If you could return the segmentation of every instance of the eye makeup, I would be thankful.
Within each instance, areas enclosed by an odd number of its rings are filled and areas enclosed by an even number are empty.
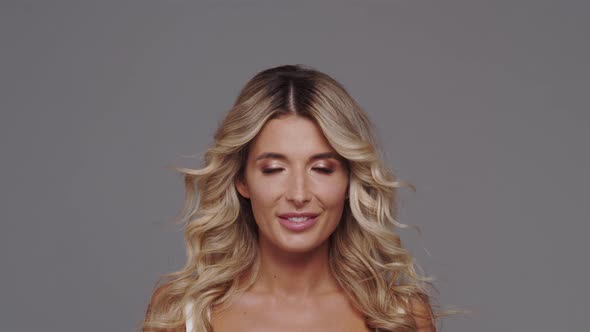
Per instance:
[[[323,174],[330,174],[334,172],[335,172],[335,168],[329,165],[318,165],[311,168],[313,170],[319,172]],[[280,167],[266,166],[261,168],[261,172],[264,174],[273,174],[281,171],[285,169],[282,167]]]
[[[271,174],[276,173],[283,170],[283,168],[272,168],[268,167],[270,168],[262,168],[261,172],[264,174]]]
[[[318,163],[311,166],[311,170],[315,172],[320,174],[327,175],[331,174],[337,171],[339,167],[343,167],[342,160],[339,158],[335,157],[333,153],[325,153],[323,154],[318,154],[311,157],[310,156],[310,160],[317,161]],[[271,162],[272,163],[264,163],[261,165],[260,172],[265,175],[269,175],[281,172],[286,169],[280,164],[276,164]],[[257,161],[265,159],[271,161],[272,159],[287,160],[287,157],[281,154],[277,153],[266,153],[261,155],[261,157],[257,158]],[[322,159],[324,160],[317,160]]]
[[[331,168],[327,167],[314,167],[313,170],[316,170],[320,172],[321,173],[326,174],[330,174],[334,172],[335,171]]]
[[[315,170],[320,172],[324,174],[330,174],[336,171],[336,166],[331,163],[327,162],[329,163],[321,163],[316,165],[312,167],[312,170]]]

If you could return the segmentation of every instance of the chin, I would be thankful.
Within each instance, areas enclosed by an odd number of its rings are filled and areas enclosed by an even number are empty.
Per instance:
[[[311,252],[328,243],[328,239],[323,240],[319,239],[305,239],[300,236],[287,236],[283,241],[275,242],[275,246],[287,253],[306,253]],[[299,237],[301,238],[294,238]]]
[[[304,245],[294,246],[292,245],[284,247],[281,247],[285,252],[290,253],[294,253],[299,254],[308,253],[313,251],[322,245],[323,244],[318,244],[320,245]]]

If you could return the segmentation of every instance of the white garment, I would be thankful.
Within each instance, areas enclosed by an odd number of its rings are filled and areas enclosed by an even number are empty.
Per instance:
[[[184,309],[184,313],[186,318],[185,324],[186,328],[186,332],[193,332],[194,326],[193,307],[193,303],[189,302],[185,305]]]

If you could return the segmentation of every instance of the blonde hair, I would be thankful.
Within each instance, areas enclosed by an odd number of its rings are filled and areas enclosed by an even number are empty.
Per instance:
[[[164,276],[154,296],[143,325],[144,330],[154,331],[181,327],[185,323],[184,306],[191,302],[196,332],[212,332],[210,313],[213,307],[227,307],[234,296],[250,287],[256,279],[259,266],[258,255],[257,230],[249,202],[237,193],[234,182],[242,175],[250,144],[267,121],[285,114],[296,114],[313,120],[320,128],[330,144],[347,162],[349,169],[349,199],[344,209],[341,221],[330,238],[329,263],[333,275],[352,303],[366,318],[367,326],[385,331],[416,331],[416,321],[411,306],[418,301],[427,308],[431,308],[427,287],[431,280],[418,276],[411,254],[402,247],[399,235],[395,233],[394,228],[407,226],[396,221],[396,190],[405,183],[397,180],[381,158],[372,126],[366,114],[339,83],[326,74],[302,65],[288,65],[265,70],[259,73],[246,84],[215,134],[213,144],[205,154],[205,166],[200,169],[179,168],[185,179],[186,198],[181,220],[186,223],[185,237],[188,260],[182,269]],[[437,318],[429,311],[427,317]]]

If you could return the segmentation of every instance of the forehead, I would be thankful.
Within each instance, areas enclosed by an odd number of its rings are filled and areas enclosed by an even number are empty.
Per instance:
[[[254,140],[249,153],[254,155],[271,152],[280,153],[292,158],[303,157],[307,157],[314,154],[328,152],[335,152],[316,123],[310,119],[301,116],[293,115],[289,115],[269,120],[262,129]]]

